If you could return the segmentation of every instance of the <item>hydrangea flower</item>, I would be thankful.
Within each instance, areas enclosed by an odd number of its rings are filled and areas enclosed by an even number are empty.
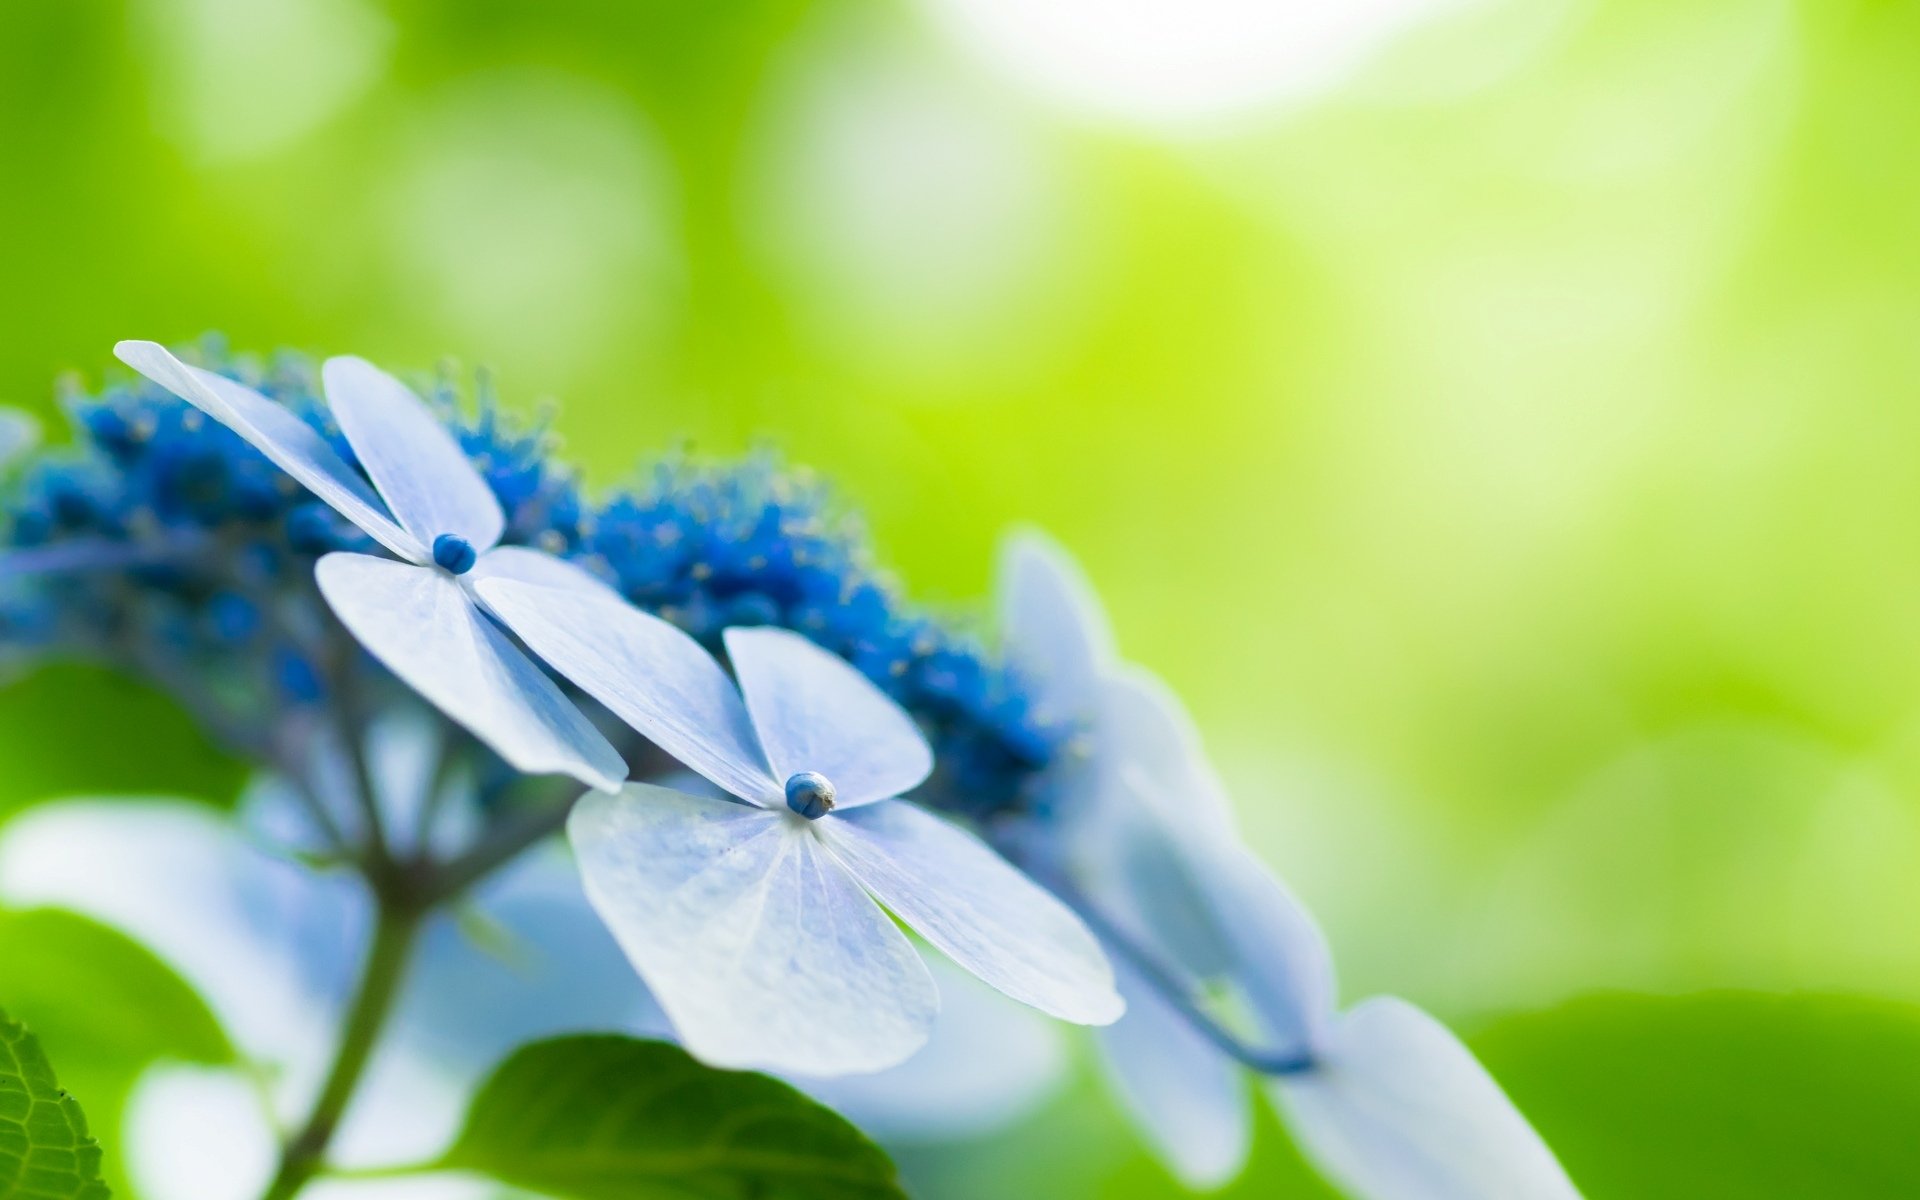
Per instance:
[[[567,828],[592,900],[692,1051],[715,1064],[822,1075],[875,1071],[904,1061],[926,1042],[938,996],[924,964],[882,905],[960,965],[1012,997],[1065,1020],[1095,1025],[1114,1021],[1122,1007],[1098,943],[1066,908],[971,835],[899,797],[929,776],[933,754],[911,718],[845,661],[791,632],[767,627],[727,629],[724,641],[739,687],[703,648],[679,629],[601,592],[499,578],[481,581],[481,594],[547,662],[669,753],[734,797],[720,800],[634,783],[616,797],[588,796],[575,808]]]
[[[1556,1158],[1476,1059],[1442,1024],[1402,999],[1378,996],[1340,1012],[1330,952],[1315,922],[1279,880],[1237,841],[1224,794],[1177,699],[1151,676],[1120,661],[1093,591],[1064,551],[1035,533],[1011,538],[1002,559],[1001,610],[1009,651],[1047,705],[1083,722],[1082,754],[1063,765],[1051,839],[1029,835],[1020,844],[1053,870],[1106,937],[1129,1010],[1100,1037],[1106,1070],[1140,1129],[1178,1173],[1197,1186],[1217,1185],[1239,1171],[1248,1147],[1247,1066],[1261,1073],[1302,1149],[1322,1170],[1360,1200],[1480,1200],[1493,1196],[1549,1200],[1578,1196]],[[1201,998],[1206,991],[1228,991],[1245,1019],[1240,1030]]]
[[[500,574],[548,580],[573,579],[579,569],[529,548],[498,545],[506,523],[499,500],[443,425],[407,387],[362,359],[342,356],[327,360],[321,373],[329,407],[366,476],[354,471],[317,432],[285,407],[226,377],[185,364],[155,342],[126,341],[114,348],[119,359],[239,434],[286,472],[398,558],[339,551],[322,556],[315,569],[319,588],[345,627],[390,670],[522,772],[567,774],[597,788],[614,790],[626,776],[625,762],[542,670],[481,612],[471,590],[474,580]]]

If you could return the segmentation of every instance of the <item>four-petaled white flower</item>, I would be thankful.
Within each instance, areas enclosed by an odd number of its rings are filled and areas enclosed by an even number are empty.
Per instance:
[[[389,669],[523,773],[565,773],[603,791],[617,789],[628,772],[618,753],[536,664],[481,612],[471,590],[481,578],[516,577],[585,587],[598,585],[578,568],[532,549],[498,545],[506,523],[497,498],[444,427],[406,386],[360,358],[328,358],[321,374],[329,409],[366,473],[364,479],[295,413],[231,379],[184,364],[155,342],[123,341],[114,350],[122,361],[238,433],[299,482],[399,558],[336,551],[321,558],[315,571],[320,591],[347,629]]]
[[[1054,847],[1052,866],[1068,872],[1110,924],[1193,985],[1228,989],[1248,1016],[1260,1048],[1276,1061],[1294,1057],[1313,1066],[1269,1075],[1267,1084],[1303,1151],[1329,1176],[1360,1200],[1573,1199],[1578,1195],[1555,1156],[1469,1050],[1441,1023],[1402,999],[1381,995],[1340,1011],[1330,950],[1311,915],[1237,837],[1227,799],[1181,705],[1157,678],[1119,658],[1093,591],[1064,552],[1040,534],[1024,533],[1009,539],[1002,558],[999,605],[1008,649],[1042,706],[1085,724],[1087,756],[1068,767]],[[1182,1177],[1199,1186],[1217,1186],[1236,1174],[1245,1160],[1250,1132],[1246,1069],[1206,1037],[1122,952],[1114,960],[1128,1013],[1099,1034],[1106,1070],[1141,1130]]]
[[[921,783],[932,767],[931,751],[910,717],[851,665],[796,634],[772,628],[733,628],[723,635],[738,685],[699,644],[673,626],[602,593],[493,577],[479,584],[481,596],[547,662],[737,802],[632,783],[617,796],[587,796],[575,808],[568,829],[592,901],[691,1050],[712,1063],[824,1076],[879,1070],[904,1060],[925,1042],[939,1002],[926,966],[887,910],[964,968],[1003,992],[1054,1016],[1084,1024],[1111,1023],[1124,1009],[1098,942],[1068,909],[971,835],[897,796]]]

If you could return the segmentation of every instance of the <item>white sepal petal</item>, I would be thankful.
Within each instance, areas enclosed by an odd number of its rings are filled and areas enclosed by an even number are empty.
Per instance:
[[[819,1076],[876,1071],[903,1062],[926,1042],[939,998],[926,967],[906,938],[797,817],[728,801],[701,798],[632,783],[616,796],[587,795],[576,807],[567,827],[591,901],[663,1008],[688,1051],[715,1065]]]
[[[312,428],[285,407],[232,380],[181,362],[163,347],[148,341],[123,341],[116,344],[115,353],[123,362],[235,431],[288,474],[398,556],[420,563],[430,558],[430,542],[423,543],[392,520],[376,492]]]
[[[911,717],[849,663],[798,634],[773,627],[738,627],[725,630],[724,641],[760,741],[777,778],[784,780],[799,772],[818,772],[836,788],[835,806],[844,809],[892,798],[920,784],[932,770],[932,751]]]
[[[316,566],[316,581],[332,609],[363,646],[410,686],[524,773],[564,773],[602,790],[617,790],[626,775],[625,763],[587,718],[561,693],[557,685],[482,614],[453,577],[442,571],[359,554],[335,553],[324,556]]]
[[[719,663],[689,636],[667,622],[629,605],[600,586],[562,589],[540,586],[512,578],[484,578],[475,589],[491,611],[551,666],[674,757],[733,794],[761,805],[783,806],[781,788],[767,766],[740,694]]]
[[[1000,857],[976,837],[905,801],[831,813],[815,823],[828,846],[862,884],[919,934],[961,966],[1008,995],[1059,1018],[1081,1024],[1106,1025],[1119,1017],[1125,1007],[1114,988],[1113,972],[1096,939],[1067,907]]]
[[[1444,1026],[1415,1006],[1394,997],[1372,997],[1338,1019],[1321,1066],[1306,1074],[1277,1078],[1271,1086],[1297,1144],[1316,1165],[1357,1200],[1577,1200],[1578,1192],[1549,1148],[1469,1050]]]
[[[579,565],[527,546],[498,546],[480,555],[467,578],[475,586],[484,579],[505,578],[536,585],[587,591],[618,602],[621,598],[614,588]]]
[[[1190,1187],[1205,1191],[1222,1185],[1238,1173],[1247,1158],[1251,1127],[1246,1069],[1226,1055],[1163,999],[1156,988],[1119,960],[1115,972],[1128,1009],[1124,1018],[1096,1033],[1104,1071],[1138,1130],[1179,1178]]]
[[[363,359],[347,356],[330,358],[322,366],[322,380],[329,407],[366,472],[396,518],[429,551],[440,534],[452,534],[467,540],[476,552],[484,552],[499,542],[505,519],[496,497],[447,429],[408,387]]]
[[[1041,714],[1055,721],[1090,719],[1097,704],[1099,678],[1116,659],[1113,638],[1102,606],[1079,567],[1058,543],[1036,529],[1022,528],[1003,538],[996,575],[996,598],[1001,630],[1010,660],[1022,671]]]

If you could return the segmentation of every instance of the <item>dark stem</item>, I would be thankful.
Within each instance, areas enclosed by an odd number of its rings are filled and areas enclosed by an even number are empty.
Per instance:
[[[412,901],[378,893],[378,915],[376,929],[357,992],[345,1022],[332,1067],[306,1122],[284,1145],[278,1170],[262,1200],[290,1200],[323,1168],[326,1152],[370,1059],[405,976],[410,953],[426,910]]]

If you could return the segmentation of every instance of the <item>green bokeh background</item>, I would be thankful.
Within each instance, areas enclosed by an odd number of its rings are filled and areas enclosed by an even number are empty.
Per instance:
[[[911,0],[547,0],[0,0],[0,401],[52,413],[60,373],[100,380],[118,337],[186,340],[218,328],[236,348],[358,352],[395,368],[485,364],[515,404],[556,396],[569,455],[601,484],[681,441],[722,454],[768,439],[837,479],[913,592],[937,604],[978,604],[1001,530],[1036,521],[1079,554],[1109,603],[1125,651],[1165,675],[1191,703],[1255,844],[1323,918],[1348,996],[1402,993],[1465,1030],[1594,1196],[1920,1195],[1920,1093],[1920,665],[1920,5],[1890,0],[1493,0],[1442,7],[1324,86],[1207,122],[1166,125],[1063,100]],[[0,692],[0,808],[81,790],[228,793],[238,779],[157,699],[104,679],[61,672]],[[906,1156],[928,1196],[1156,1197],[1176,1194],[1086,1077],[1031,1125],[983,1145]],[[1239,1196],[1317,1195],[1270,1120]]]

